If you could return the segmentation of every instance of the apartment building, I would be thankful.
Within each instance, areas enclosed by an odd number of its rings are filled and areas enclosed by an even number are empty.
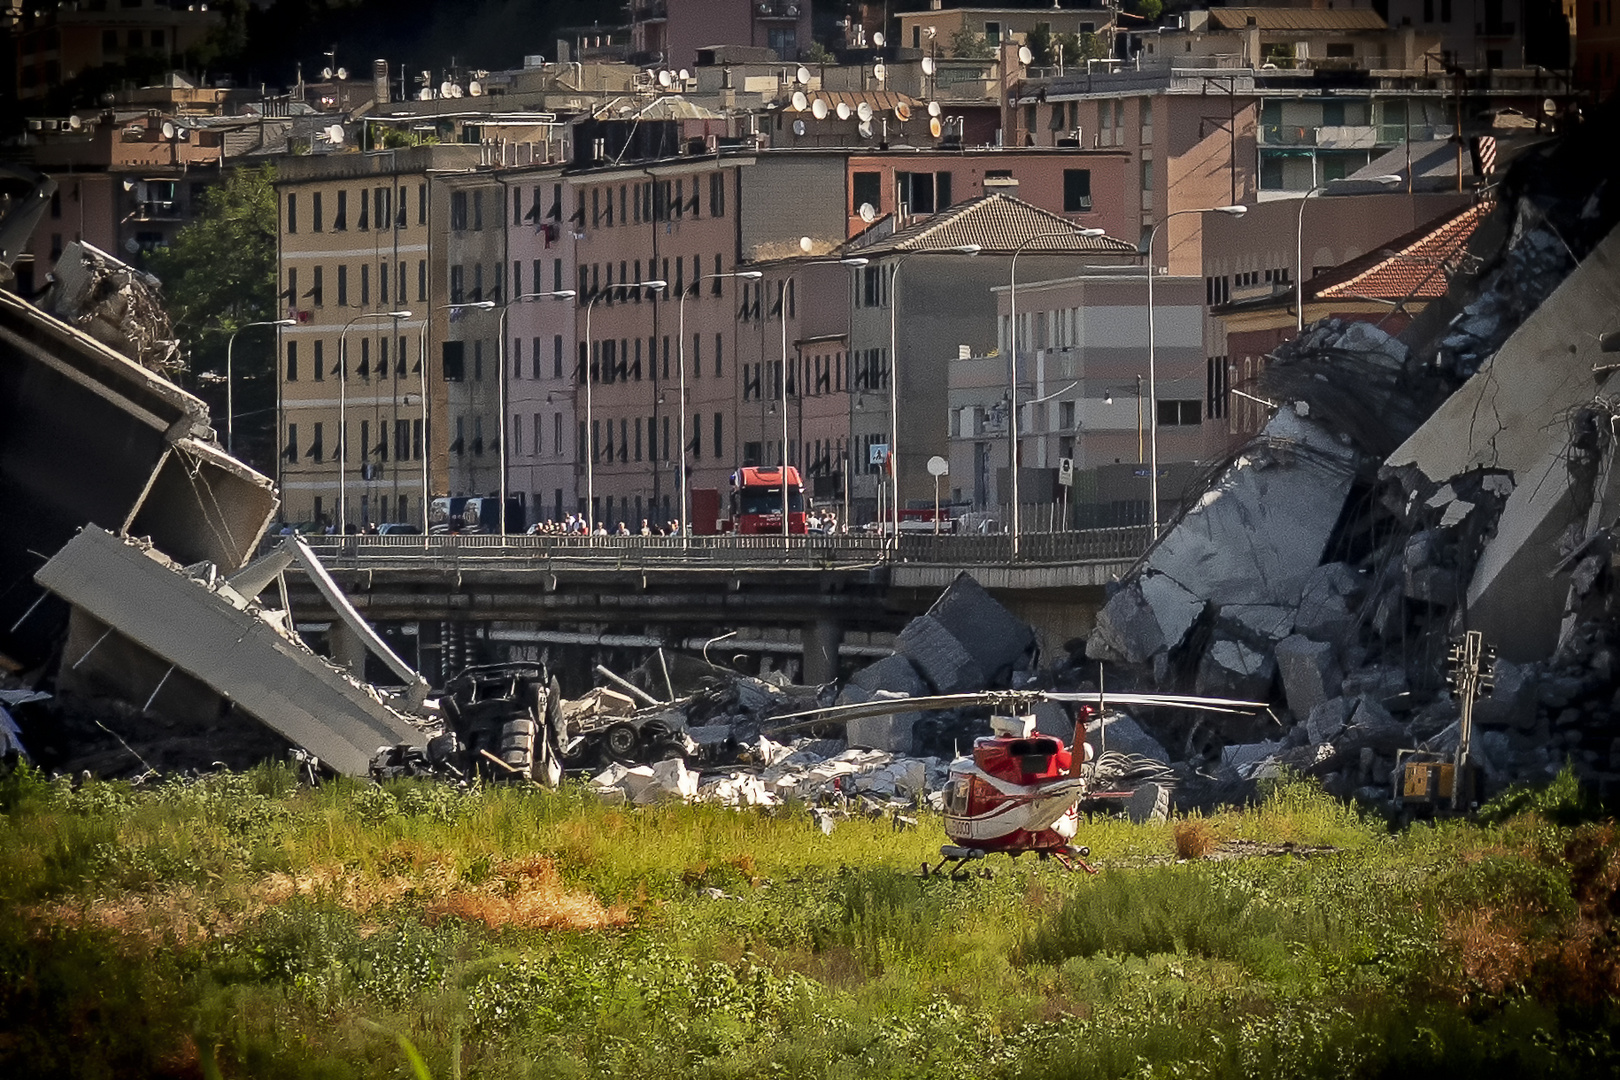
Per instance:
[[[770,49],[782,61],[799,61],[812,46],[813,0],[633,0],[630,7],[632,54],[648,62],[661,64],[673,70],[694,65],[700,48],[731,45]]]
[[[52,90],[94,68],[146,58],[174,62],[189,49],[197,45],[224,21],[221,12],[208,10],[207,5],[176,0],[80,0],[76,3],[25,6],[13,26],[16,55],[16,97],[23,102],[41,99]]]
[[[443,249],[446,294],[439,311],[445,318],[438,368],[442,371],[445,395],[443,436],[447,441],[447,495],[497,495],[502,487],[503,439],[502,407],[504,402],[502,317],[510,297],[506,279],[508,242],[505,215],[505,188],[491,170],[482,169],[445,176],[440,181],[447,200]]]
[[[449,262],[442,254],[449,230],[450,192],[441,177],[478,168],[484,151],[478,146],[447,145],[365,153],[286,158],[278,170],[280,293],[286,316],[298,323],[280,332],[280,477],[285,519],[357,527],[372,521],[422,521],[425,498],[450,490],[451,375],[443,366],[448,325]]]
[[[1149,521],[1151,439],[1154,413],[1147,345],[1147,283],[1143,267],[1119,267],[1020,283],[1017,294],[1018,377],[1021,517],[1028,527],[1109,526]],[[1154,282],[1155,363],[1161,500],[1173,506],[1185,482],[1225,452],[1224,398],[1209,396],[1203,343],[1201,282],[1194,277],[1159,275]],[[1007,518],[1010,506],[1010,370],[1013,328],[1011,287],[996,287],[997,349],[952,360],[949,367],[949,453],[952,502]],[[1074,470],[1067,491],[1058,481],[1059,466],[1066,458]]]

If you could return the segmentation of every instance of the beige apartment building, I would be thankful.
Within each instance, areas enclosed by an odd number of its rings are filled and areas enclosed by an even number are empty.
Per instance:
[[[280,295],[284,315],[297,323],[280,331],[280,482],[285,520],[360,527],[371,521],[422,522],[424,496],[446,492],[452,471],[444,429],[453,421],[448,381],[440,363],[448,325],[449,272],[441,251],[449,231],[450,190],[439,178],[478,167],[481,147],[454,145],[283,159],[278,172]]]

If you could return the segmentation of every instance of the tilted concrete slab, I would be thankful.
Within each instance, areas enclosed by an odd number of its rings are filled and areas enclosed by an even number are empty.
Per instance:
[[[143,649],[209,687],[243,711],[315,755],[334,770],[351,775],[365,775],[376,749],[383,745],[422,744],[423,735],[372,691],[282,632],[255,604],[222,581],[209,582],[188,576],[179,565],[140,542],[120,538],[99,528],[86,528],[34,575],[41,585]]]
[[[1574,517],[1565,457],[1570,440],[1568,414],[1580,404],[1620,391],[1620,378],[1606,369],[1615,356],[1601,353],[1596,335],[1614,325],[1615,297],[1620,281],[1620,231],[1605,238],[1481,369],[1385,462],[1390,467],[1414,466],[1435,484],[1480,468],[1510,470],[1516,483],[1467,588],[1469,626],[1484,632],[1507,658],[1524,661],[1549,656],[1556,642],[1565,593],[1546,577],[1559,558],[1554,541]]]

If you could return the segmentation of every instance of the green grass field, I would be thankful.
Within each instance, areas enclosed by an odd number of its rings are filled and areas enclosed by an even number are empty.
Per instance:
[[[1152,826],[1100,819],[1083,830],[1101,875],[1068,875],[1051,863],[999,860],[990,878],[920,881],[915,871],[942,841],[936,819],[899,833],[886,822],[850,821],[824,837],[803,810],[766,813],[710,807],[607,808],[580,793],[343,783],[301,789],[287,770],[267,768],[188,783],[70,785],[24,773],[0,785],[0,1076],[81,1077],[1097,1077],[1602,1076],[1620,1073],[1614,1032],[1620,988],[1620,855],[1614,823],[1571,816],[1570,781],[1495,808],[1487,823],[1418,826],[1399,835],[1300,784],[1280,784],[1254,809]],[[1260,855],[1236,840],[1333,850]]]

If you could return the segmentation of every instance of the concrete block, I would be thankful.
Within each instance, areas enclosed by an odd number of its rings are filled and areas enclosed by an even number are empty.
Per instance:
[[[1388,705],[1401,698],[1409,692],[1409,685],[1405,669],[1392,665],[1380,665],[1362,669],[1345,676],[1341,683],[1341,693],[1348,698],[1367,697]]]
[[[1276,665],[1272,656],[1236,641],[1218,640],[1213,642],[1201,660],[1196,679],[1196,693],[1208,696],[1262,699],[1267,696],[1276,673]]]
[[[1261,641],[1277,642],[1293,633],[1295,612],[1293,608],[1275,605],[1227,605],[1220,610],[1219,622],[1233,627],[1236,633]]]
[[[1326,743],[1335,738],[1347,725],[1353,712],[1356,702],[1351,698],[1340,696],[1323,701],[1314,707],[1308,715],[1305,724],[1309,740],[1313,744]]]
[[[846,740],[850,748],[876,750],[894,754],[912,754],[914,745],[913,728],[920,714],[913,712],[854,718],[846,724]]]
[[[1347,598],[1358,589],[1360,582],[1352,570],[1343,563],[1332,563],[1316,568],[1307,579],[1303,589],[1295,620],[1295,632],[1319,641],[1344,642],[1348,637],[1354,621]]]
[[[1165,650],[1171,650],[1178,646],[1205,609],[1205,602],[1174,580],[1162,574],[1146,573],[1139,580],[1143,599],[1152,611],[1165,644]]]
[[[1094,660],[1122,660],[1133,665],[1145,663],[1166,648],[1164,637],[1154,612],[1144,599],[1139,583],[1133,581],[1118,590],[1107,602],[1098,614],[1094,628],[1087,642],[1087,656]]]
[[[894,692],[907,696],[920,696],[928,692],[927,686],[909,660],[905,656],[895,655],[879,660],[855,673],[849,680],[849,685],[869,694],[882,690]]]
[[[1281,750],[1282,744],[1276,740],[1268,740],[1254,743],[1229,745],[1221,749],[1221,767],[1237,772],[1241,778],[1250,779],[1255,768],[1264,761],[1276,755]]]
[[[1038,733],[1059,738],[1067,745],[1074,734],[1075,721],[1068,708],[1063,703],[1044,701],[1036,704],[1032,710],[1036,720],[1036,729]]]
[[[1086,740],[1096,754],[1108,751],[1140,756],[1163,762],[1170,762],[1170,756],[1162,745],[1133,719],[1125,714],[1114,714],[1091,724],[1087,729]]]
[[[971,575],[964,571],[953,582],[927,612],[965,648],[991,683],[1000,686],[1012,671],[1035,648],[1035,636],[1032,629],[1013,615],[990,595]]]
[[[1331,644],[1313,641],[1297,633],[1279,643],[1274,653],[1289,708],[1297,716],[1308,716],[1317,705],[1336,695],[1341,679],[1336,660],[1336,651]]]
[[[1398,370],[1405,364],[1408,354],[1407,346],[1372,323],[1352,320],[1345,328],[1335,345],[1338,349],[1357,353],[1391,370]]]
[[[1480,698],[1476,701],[1474,715],[1477,722],[1523,729],[1534,726],[1536,718],[1536,680],[1534,667],[1498,659],[1495,668],[1494,687],[1489,695]]]
[[[943,694],[967,692],[983,689],[987,686],[986,675],[973,656],[937,619],[927,613],[909,622],[895,641],[896,653],[907,658],[934,691]]]

